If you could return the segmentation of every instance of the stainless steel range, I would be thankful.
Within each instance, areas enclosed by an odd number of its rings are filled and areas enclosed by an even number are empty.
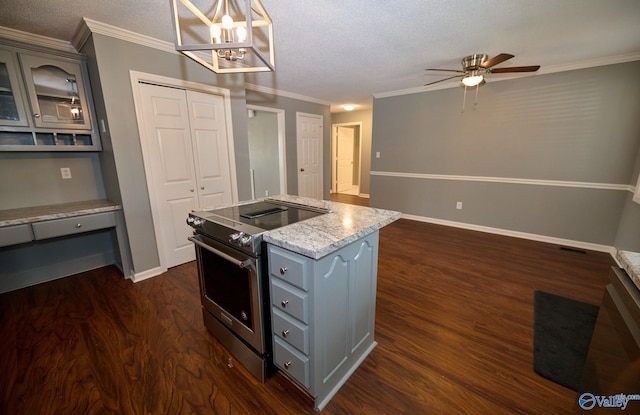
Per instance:
[[[194,235],[188,239],[195,243],[204,323],[207,328],[227,349],[239,361],[256,377],[263,382],[273,369],[271,354],[268,279],[266,248],[262,238],[264,232],[314,217],[329,212],[323,209],[268,199],[263,201],[225,208],[192,212],[187,219],[187,223],[194,228]]]

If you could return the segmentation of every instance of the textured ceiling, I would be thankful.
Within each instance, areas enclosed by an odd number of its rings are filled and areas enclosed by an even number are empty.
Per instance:
[[[428,0],[381,1],[377,0],[261,0],[274,23],[276,72],[246,75],[246,82],[312,98],[332,104],[332,110],[342,103],[353,102],[365,107],[371,106],[372,97],[406,91],[420,90],[424,84],[446,76],[425,73],[424,69],[430,67],[459,69],[461,57],[482,52],[491,56],[503,52],[514,54],[515,58],[499,66],[542,65],[539,73],[640,59],[640,0]],[[0,26],[71,42],[82,17],[173,43],[169,0],[84,0],[73,2],[66,0],[2,0]],[[448,81],[437,87],[458,85],[457,81]],[[194,0],[194,4],[209,4],[214,1]],[[493,74],[493,78],[506,76]]]

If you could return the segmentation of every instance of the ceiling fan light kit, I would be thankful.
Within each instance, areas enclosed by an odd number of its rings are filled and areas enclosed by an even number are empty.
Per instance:
[[[467,87],[471,87],[479,85],[484,79],[484,75],[478,70],[474,70],[469,72],[469,74],[464,77],[461,82]]]
[[[536,72],[540,67],[539,65],[531,66],[496,68],[493,67],[514,57],[514,55],[502,53],[491,58],[484,54],[475,54],[464,57],[461,61],[462,70],[452,69],[446,69],[428,68],[427,71],[454,72],[458,74],[449,77],[425,84],[427,86],[442,82],[451,79],[460,78],[464,86],[476,86],[483,83],[487,75],[497,73]]]
[[[189,0],[171,0],[171,8],[176,50],[216,73],[233,73],[266,72],[275,70],[274,57],[273,26],[271,19],[259,0],[213,0],[213,4],[202,11]]]
[[[429,68],[425,70],[430,71],[453,72],[458,74],[426,84],[425,86],[431,85],[455,78],[461,78],[461,82],[465,89],[463,101],[463,113],[464,111],[464,103],[466,100],[466,87],[478,87],[486,83],[485,76],[494,73],[536,72],[540,67],[539,65],[531,66],[496,68],[493,67],[499,64],[514,57],[514,55],[505,53],[501,53],[489,59],[488,55],[484,54],[475,54],[464,57],[461,61],[462,70],[450,69],[443,69]],[[477,90],[476,88],[476,104],[477,102]]]

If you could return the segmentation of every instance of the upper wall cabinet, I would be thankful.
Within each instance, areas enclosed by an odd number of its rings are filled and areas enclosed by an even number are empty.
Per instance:
[[[0,50],[0,123],[4,126],[21,126],[25,127],[29,125],[27,118],[26,107],[21,89],[21,77],[17,63],[12,52],[4,50]]]
[[[85,62],[82,56],[61,52],[53,54],[34,49],[23,49],[16,45],[0,43],[0,151],[99,151],[101,147],[96,126],[90,91],[88,87],[88,75]]]

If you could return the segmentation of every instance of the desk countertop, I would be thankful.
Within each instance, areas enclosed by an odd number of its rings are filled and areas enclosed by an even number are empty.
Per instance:
[[[20,208],[4,210],[0,210],[0,227],[14,225],[29,223],[62,218],[112,211],[121,209],[121,205],[105,200],[92,200],[85,201],[48,205]]]

